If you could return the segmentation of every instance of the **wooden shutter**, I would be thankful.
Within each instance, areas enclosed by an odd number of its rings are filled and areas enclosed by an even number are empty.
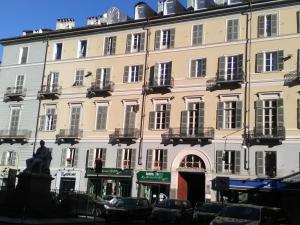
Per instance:
[[[264,53],[257,53],[256,56],[256,73],[260,73],[264,71]]]
[[[264,37],[265,31],[265,16],[258,16],[258,36],[259,38]]]
[[[259,175],[263,175],[264,173],[264,165],[263,161],[264,161],[263,155],[264,157],[264,152],[262,151],[258,151],[254,154],[256,154],[256,162],[255,160],[256,166],[256,174]]]
[[[105,40],[104,51],[104,55],[108,55],[109,53],[109,37],[106,37]]]
[[[168,129],[169,128],[170,120],[171,105],[172,104],[166,104],[165,120],[165,128]]]
[[[241,54],[237,56],[238,60],[237,69],[237,76],[238,76],[237,78],[238,80],[243,78],[243,54]]]
[[[241,152],[239,151],[235,151],[235,166],[234,170],[235,174],[239,174],[241,169]]]
[[[181,120],[180,133],[182,134],[186,134],[187,130],[187,126],[188,120],[187,122],[188,115],[188,111],[182,111],[181,114]]]
[[[47,116],[44,115],[40,116],[39,131],[44,131],[45,129],[45,123],[46,117]]]
[[[191,63],[191,70],[190,77],[193,77],[191,78],[196,77],[197,77],[196,72],[196,66],[197,60],[192,60]]]
[[[106,153],[107,149],[105,148],[103,148],[101,149],[102,153],[102,167],[105,167],[106,159]]]
[[[259,100],[255,101],[255,134],[256,136],[260,136],[263,135],[263,102],[262,100]]]
[[[107,106],[98,106],[97,119],[96,129],[98,130],[102,130],[106,129],[107,112]]]
[[[168,63],[168,74],[169,84],[171,84],[172,72],[172,61],[171,61],[169,62]]]
[[[199,105],[200,105],[198,113],[199,113],[198,120],[198,125],[199,129],[202,129],[200,130],[204,129],[204,104],[205,104],[204,102],[200,102]]]
[[[235,122],[236,128],[241,128],[242,126],[241,127],[242,112],[242,101],[237,101],[236,104],[236,111]]]
[[[125,66],[124,68],[123,83],[127,83],[128,82],[129,70],[129,66]]]
[[[134,169],[135,169],[136,161],[136,149],[131,149],[131,167],[129,168]]]
[[[284,113],[283,100],[284,99],[280,98],[276,100],[277,106],[277,135],[282,136],[284,136]]]
[[[140,40],[139,47],[139,51],[144,51],[145,47],[145,32],[144,32],[140,34]]]
[[[163,159],[162,166],[162,170],[167,170],[168,169],[167,164],[168,166],[168,150],[166,149],[161,150],[163,151]]]
[[[153,149],[148,149],[147,152],[147,157],[146,166],[146,170],[147,170],[151,171],[152,169],[153,154]]]
[[[155,49],[154,47],[155,50],[160,49],[160,43],[161,35],[161,31],[159,30],[160,31],[156,31],[155,34]]]
[[[201,76],[206,76],[206,63],[207,59],[206,58],[202,58],[204,59],[201,59]]]
[[[17,154],[14,150],[12,153],[12,157],[11,162],[12,166],[16,166]]]
[[[79,151],[80,150],[76,148],[75,151],[73,167],[77,167],[78,165]]]
[[[66,166],[66,162],[67,150],[69,149],[64,148],[63,150],[62,148],[61,161],[61,167],[65,167]]]
[[[138,66],[138,80],[139,82],[143,80],[143,65],[142,64]]]
[[[127,36],[126,47],[125,53],[126,51],[126,53],[130,53],[131,51],[132,36],[132,34],[128,34]]]
[[[297,76],[300,77],[300,49],[298,49],[297,52]]]
[[[157,86],[158,84],[159,68],[159,64],[157,63],[155,63],[154,70],[154,77],[153,82],[152,82],[154,86]]]
[[[297,99],[297,128],[300,129],[300,99]]]
[[[272,14],[271,17],[271,36],[276,36],[277,34],[277,26],[278,22],[277,24],[278,19],[277,18],[277,14]]]
[[[107,85],[108,84],[110,80],[111,68],[104,68],[104,80],[103,78],[104,85]]]
[[[53,114],[53,120],[52,124],[53,122],[52,126],[52,130],[56,130],[57,120],[57,114]]]
[[[95,149],[89,149],[88,152],[88,157],[87,168],[94,168],[95,166],[94,167],[95,163],[94,165],[95,159]]]
[[[117,149],[117,153],[116,166],[118,168],[122,168],[122,157],[123,149]]]
[[[174,48],[175,40],[175,29],[170,29],[170,48]]]
[[[231,41],[234,40],[233,35],[234,24],[234,20],[228,20],[227,23],[227,41]]]
[[[203,25],[202,24],[200,25],[194,25],[193,28],[193,32],[192,45],[198,45],[202,44],[203,29]]]
[[[278,64],[278,70],[282,71],[284,68],[284,51],[282,50],[280,51],[278,51],[278,58],[277,56]]]
[[[218,80],[223,81],[221,80],[225,80],[225,67],[226,59],[223,55],[222,57],[219,57],[218,62]]]
[[[115,54],[116,50],[116,44],[117,38],[115,35],[112,39],[112,49],[111,53],[112,55]]]
[[[223,163],[223,152],[221,151],[216,151],[216,173],[222,173]]]
[[[2,153],[1,164],[1,165],[5,166],[6,162],[7,155],[7,151],[5,151]]]
[[[155,129],[155,112],[153,111],[149,113],[149,130],[151,130]]]
[[[223,122],[224,102],[218,102],[217,105],[217,129],[222,129],[223,127]]]

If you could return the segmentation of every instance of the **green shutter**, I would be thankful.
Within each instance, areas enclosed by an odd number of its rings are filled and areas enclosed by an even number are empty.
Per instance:
[[[106,125],[107,113],[107,106],[98,106],[97,118],[97,122],[96,129],[98,130],[102,130],[106,129]]]
[[[224,56],[220,57],[219,56],[218,63],[218,80],[223,81],[221,80],[225,80],[225,64],[226,60]]]
[[[77,167],[78,165],[79,151],[80,150],[76,148],[75,151],[74,160],[73,167]]]
[[[200,25],[195,25],[193,26],[193,30],[192,45],[201,45],[202,43],[203,30],[203,26],[202,24]]]
[[[242,112],[242,101],[237,101],[236,104],[236,119],[235,117],[236,121],[235,122],[236,128],[241,128],[242,126],[241,127]]]
[[[222,173],[223,163],[223,152],[221,151],[216,151],[216,173]]]
[[[271,17],[271,36],[277,36],[277,23],[278,19],[277,18],[277,14],[272,14]]]
[[[256,73],[262,73],[264,70],[264,53],[257,53],[256,56]]]
[[[163,151],[163,159],[162,166],[162,170],[167,170],[168,169],[167,164],[168,166],[167,162],[168,164],[168,150],[166,149],[161,150]]]
[[[117,156],[116,163],[116,167],[120,169],[121,167],[122,169],[122,157],[123,149],[117,149]]]
[[[239,174],[241,170],[241,152],[239,151],[235,151],[235,165],[234,172],[235,174]]]
[[[131,149],[131,162],[130,169],[135,169],[136,161],[136,149]]]
[[[217,105],[217,129],[222,129],[223,127],[223,122],[224,118],[223,120],[224,108],[224,102],[218,102]]]
[[[284,99],[280,98],[276,100],[277,106],[277,135],[282,136],[284,136],[284,113],[283,100]]]
[[[153,49],[157,50],[160,49],[160,43],[161,35],[161,31],[159,30],[160,31],[156,31],[155,34],[155,48]]]
[[[297,128],[300,129],[300,99],[297,99]]]
[[[154,67],[154,78],[152,83],[155,87],[156,86],[158,85],[157,81],[158,83],[159,69],[159,65],[157,62]]]
[[[124,68],[123,83],[128,83],[129,70],[129,66],[125,66]]]
[[[259,38],[264,37],[265,29],[265,16],[258,16],[258,36]]]
[[[204,109],[205,104],[204,102],[200,102],[199,105],[200,105],[198,113],[199,113],[198,120],[198,126],[199,130],[203,130],[204,128],[204,112],[205,114]]]
[[[115,35],[112,40],[112,49],[111,54],[114,55],[116,51],[116,44],[117,38]]]
[[[65,147],[63,150],[62,148],[61,161],[61,167],[65,167],[66,165],[66,160],[67,150]]]
[[[300,77],[300,49],[298,49],[297,52],[297,76]]]
[[[278,64],[278,70],[281,71],[284,69],[284,51],[282,50],[280,51],[278,51],[278,58],[277,56]]]
[[[202,58],[204,59],[201,59],[201,76],[206,76],[206,63],[207,59],[206,58]]]
[[[165,111],[165,129],[168,129],[170,125],[170,111]]]
[[[241,54],[237,56],[238,58],[237,73],[237,80],[243,79],[243,54]]]
[[[54,114],[53,117],[53,123],[52,130],[56,130],[57,118],[57,114]]]
[[[172,72],[172,61],[171,61],[169,62],[168,63],[168,71],[169,73],[168,74],[169,84],[171,84]]]
[[[141,33],[140,36],[139,51],[144,51],[145,47],[145,32],[143,33]]]
[[[125,53],[126,51],[126,53],[130,53],[131,51],[132,36],[132,34],[127,34],[126,47]]]
[[[109,51],[109,37],[106,37],[105,40],[104,53],[104,55],[108,55],[109,53],[108,49]]]
[[[174,48],[175,40],[175,29],[170,29],[170,48]]]
[[[182,134],[186,134],[187,132],[187,126],[188,120],[187,122],[188,115],[188,111],[182,111],[181,114],[181,118],[180,133]]]
[[[139,65],[138,70],[138,80],[140,83],[143,79],[143,65]]]
[[[88,153],[88,155],[87,160],[88,158],[87,164],[87,168],[94,168],[95,156],[95,149],[89,149],[87,153]]]
[[[234,40],[233,37],[233,32],[234,20],[228,20],[227,23],[227,41],[231,41]]]
[[[264,158],[263,160],[264,152],[262,151],[258,151],[255,153],[256,159],[255,163],[256,165],[256,174],[259,175],[263,175],[264,173],[264,162],[263,164]]]
[[[152,169],[152,165],[153,155],[153,151],[152,149],[148,149],[147,152],[147,157],[146,166],[146,170],[147,170],[151,171]]]
[[[105,167],[106,159],[106,148],[102,148],[102,167]]]
[[[39,131],[44,131],[45,129],[45,118],[46,120],[45,115],[43,115],[41,116],[40,117],[39,123],[40,121],[39,126]]]
[[[263,102],[262,100],[259,100],[255,101],[255,135],[258,136],[262,136],[263,134]]]
[[[196,64],[197,60],[192,60],[191,63],[191,69],[190,73],[191,71],[190,76],[191,78],[196,77],[197,77],[196,72]]]
[[[154,112],[150,112],[149,115],[149,130],[151,130],[155,129],[155,112],[153,111]]]

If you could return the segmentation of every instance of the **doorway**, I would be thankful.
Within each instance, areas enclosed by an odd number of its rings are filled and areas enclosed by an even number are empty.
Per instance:
[[[65,192],[74,191],[75,187],[75,185],[76,179],[74,178],[61,178],[60,185],[60,192]]]

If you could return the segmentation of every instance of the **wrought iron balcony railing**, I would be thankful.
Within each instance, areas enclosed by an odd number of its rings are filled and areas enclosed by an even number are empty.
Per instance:
[[[259,142],[262,141],[278,141],[285,140],[286,135],[285,128],[286,127],[280,126],[282,127],[277,127],[270,129],[259,129],[255,128],[249,132],[248,138],[250,142],[253,141]]]
[[[88,95],[95,95],[107,92],[113,92],[114,90],[115,83],[111,81],[107,81],[100,83],[96,82],[92,82],[91,85],[91,87],[86,91],[88,91]]]
[[[74,141],[81,139],[83,135],[83,130],[79,129],[60,129],[59,134],[56,135],[57,142],[58,141],[60,142],[70,140],[76,140]]]
[[[38,95],[42,98],[49,98],[58,97],[60,94],[61,96],[62,88],[63,87],[56,85],[44,85],[40,88],[42,89],[38,92]]]
[[[296,71],[291,71],[293,72],[290,72],[284,75],[284,85],[293,85],[300,84],[300,72]]]
[[[158,89],[169,89],[174,87],[174,78],[172,77],[168,77],[164,79],[150,79],[147,85],[148,90],[151,91]]]
[[[29,130],[0,130],[0,139],[1,141],[8,140],[20,140],[24,141],[28,140],[31,136],[31,131]]]
[[[114,133],[110,134],[109,137],[111,141],[114,141],[119,142],[121,140],[135,140],[139,138],[139,129],[135,128],[115,128],[115,129]]]
[[[162,137],[163,141],[171,141],[171,142],[175,140],[183,141],[186,140],[198,140],[198,142],[201,142],[203,140],[210,140],[214,138],[214,128],[210,127],[205,127],[207,128],[169,128],[168,132],[162,134]]]
[[[217,76],[216,78],[208,80],[207,81],[206,89],[209,90],[211,90],[226,87],[230,87],[228,88],[239,85],[244,82],[244,75],[242,74],[239,75],[236,75],[232,77],[229,77],[227,76],[226,80],[225,77],[221,77]]]
[[[4,100],[7,101],[17,99],[23,99],[26,95],[27,88],[26,90],[26,88],[18,87],[8,87],[6,90],[5,94],[4,95]]]

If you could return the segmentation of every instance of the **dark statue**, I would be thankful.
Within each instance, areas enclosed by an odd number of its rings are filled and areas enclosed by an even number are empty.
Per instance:
[[[33,154],[33,157],[26,160],[26,168],[23,172],[36,173],[50,174],[50,163],[52,159],[51,153],[47,147],[46,148],[45,143],[42,139],[40,142],[40,146],[37,150],[36,153]]]

